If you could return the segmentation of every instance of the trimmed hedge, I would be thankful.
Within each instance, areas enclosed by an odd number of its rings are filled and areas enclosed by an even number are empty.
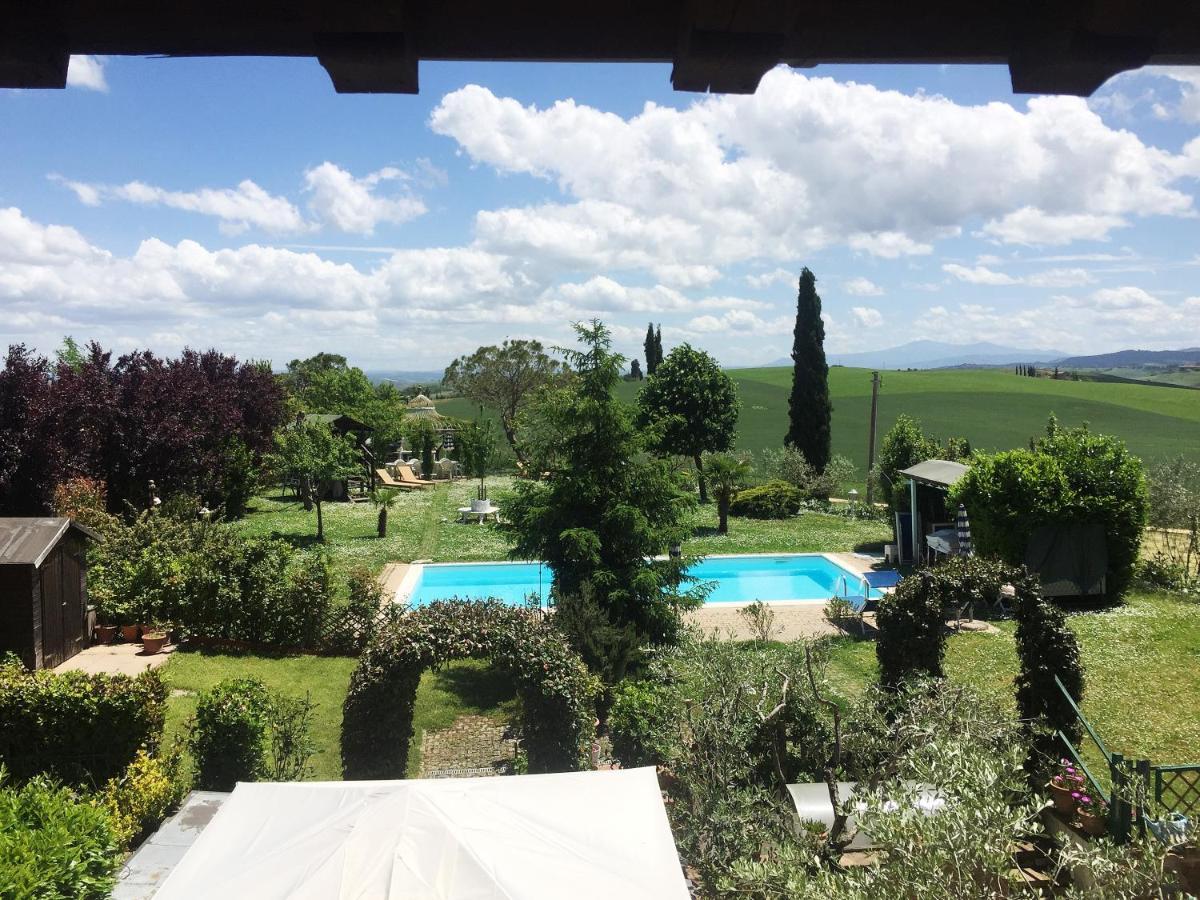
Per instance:
[[[1016,596],[1013,611],[1017,624],[1015,637],[1020,669],[1015,681],[1018,708],[1023,722],[1041,727],[1032,729],[1032,746],[1034,757],[1029,771],[1035,772],[1060,756],[1062,749],[1053,732],[1061,731],[1078,747],[1083,729],[1074,710],[1055,682],[1058,678],[1077,705],[1082,703],[1085,683],[1079,644],[1062,610],[1041,598],[1038,577],[1023,570],[1014,582]]]
[[[998,599],[1001,587],[1025,573],[997,561],[979,557],[954,557],[935,567],[921,570],[903,579],[891,596],[879,602],[876,623],[879,633],[876,648],[881,684],[895,690],[905,679],[920,675],[942,677],[945,648],[945,623],[948,613],[972,603],[979,607],[990,606]]]
[[[196,767],[195,783],[201,790],[232,791],[238,781],[256,781],[262,777],[267,767],[265,741],[273,699],[264,684],[256,678],[239,678],[222,681],[200,696],[189,743]]]
[[[90,675],[76,671],[59,674],[43,670],[31,673],[11,659],[0,665],[0,759],[14,780],[21,781],[45,773],[71,784],[97,786],[125,771],[140,747],[155,751],[163,734],[167,690],[158,672],[149,670],[134,678],[121,675]]]
[[[733,515],[761,519],[780,519],[792,517],[798,512],[804,498],[802,492],[792,484],[784,481],[774,481],[738,492],[731,504],[730,511]]]
[[[593,700],[599,686],[579,657],[540,613],[490,600],[437,602],[418,609],[386,628],[361,656],[344,703],[341,742],[344,775],[348,780],[405,778],[417,688],[423,672],[452,659],[487,658],[511,674],[522,702],[523,746],[533,773],[579,770],[586,767],[594,732]]]
[[[15,900],[107,900],[115,880],[113,876],[121,861],[118,839],[106,813],[71,790],[40,776],[17,788],[6,785],[4,769],[0,766],[0,897]]]
[[[1038,526],[1065,523],[1096,524],[1104,527],[1108,557],[1108,592],[1111,597],[1121,597],[1131,582],[1149,511],[1142,463],[1128,452],[1122,440],[1092,433],[1085,428],[1063,429],[1051,418],[1046,435],[1036,440],[1031,450],[1014,450],[990,456],[975,455],[969,470],[951,491],[953,503],[964,503],[970,515],[973,541],[979,553],[998,557],[1013,565],[1023,565],[1028,537]]]

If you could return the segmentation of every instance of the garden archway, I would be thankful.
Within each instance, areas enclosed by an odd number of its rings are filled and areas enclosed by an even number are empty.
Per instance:
[[[497,600],[435,602],[412,612],[387,628],[361,655],[344,703],[341,743],[344,777],[349,780],[404,778],[413,730],[413,717],[418,684],[423,672],[455,659],[487,658],[511,674],[522,702],[523,744],[532,773],[579,770],[585,766],[594,734],[593,699],[596,685],[581,659],[538,612],[505,606]]]

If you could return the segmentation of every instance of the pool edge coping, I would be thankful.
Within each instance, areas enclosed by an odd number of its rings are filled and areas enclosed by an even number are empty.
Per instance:
[[[456,562],[413,561],[396,590],[392,601],[394,605],[409,607],[409,600],[425,567],[456,566],[479,566],[545,564],[537,560],[500,560],[496,561],[476,560]],[[730,553],[705,555],[703,559],[743,558],[756,557],[821,557],[844,573],[858,579],[862,578],[862,573],[854,571],[835,556],[835,552],[814,551],[810,552],[788,552]],[[829,598],[764,600],[758,598],[750,601],[726,601],[712,604],[712,608],[724,608],[733,609],[748,606],[760,601],[775,606],[797,606],[828,603]],[[670,557],[659,555],[652,559],[664,560]],[[700,608],[709,607],[707,600]]]

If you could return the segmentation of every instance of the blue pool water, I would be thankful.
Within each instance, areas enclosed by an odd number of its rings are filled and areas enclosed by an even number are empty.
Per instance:
[[[774,601],[822,601],[841,591],[840,579],[846,575],[854,594],[857,582],[855,576],[823,556],[814,554],[714,557],[702,560],[690,572],[701,581],[713,585],[706,602],[710,604],[751,602],[755,600]],[[412,606],[421,606],[439,599],[464,598],[476,599],[495,598],[509,605],[522,605],[530,595],[537,596],[544,607],[547,602],[551,585],[550,571],[538,563],[466,563],[423,566],[409,597]]]

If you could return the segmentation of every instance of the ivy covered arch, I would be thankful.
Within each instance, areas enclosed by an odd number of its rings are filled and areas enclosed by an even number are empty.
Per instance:
[[[353,674],[343,709],[341,748],[345,779],[354,780],[404,778],[408,759],[417,686],[423,673],[455,659],[490,658],[494,665],[511,674],[523,705],[523,744],[532,773],[579,770],[585,766],[594,734],[593,700],[597,685],[580,658],[539,613],[494,601],[459,601],[435,602],[413,611],[390,626],[364,651]]]

